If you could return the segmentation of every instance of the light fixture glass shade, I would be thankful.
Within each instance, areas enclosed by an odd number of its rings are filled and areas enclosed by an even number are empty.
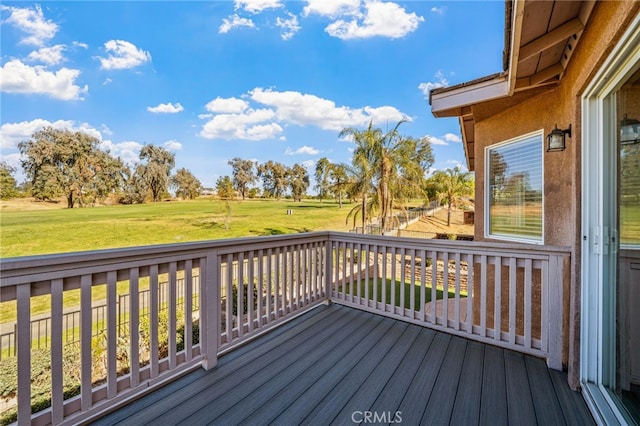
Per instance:
[[[563,150],[566,148],[565,145],[564,134],[560,133],[561,134],[555,134],[553,133],[548,135],[547,139],[548,143],[547,151],[554,151]]]
[[[571,126],[566,130],[559,130],[556,124],[554,129],[547,135],[547,152],[554,151],[561,151],[565,150],[566,146],[566,142],[565,135],[568,134],[571,136]]]

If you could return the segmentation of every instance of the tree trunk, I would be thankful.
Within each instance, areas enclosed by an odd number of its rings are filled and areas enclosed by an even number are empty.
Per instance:
[[[362,208],[362,219],[363,235],[365,232],[366,214],[366,195],[363,195]]]
[[[74,204],[73,192],[72,191],[68,194],[67,195],[67,208],[73,208]]]
[[[449,227],[450,225],[451,211],[452,205],[450,201],[448,204],[448,205],[447,226]]]

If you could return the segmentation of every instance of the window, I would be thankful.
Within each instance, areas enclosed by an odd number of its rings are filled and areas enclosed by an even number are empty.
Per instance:
[[[543,243],[543,132],[539,131],[515,139],[485,148],[486,180],[486,204],[488,213],[485,217],[485,233],[487,237],[517,241]]]
[[[616,94],[616,110],[617,114],[616,123],[620,125],[618,133],[620,141],[618,161],[619,173],[618,171],[619,181],[618,193],[619,201],[619,224],[620,242],[624,248],[635,249],[640,249],[640,122],[640,80],[640,70],[637,70]]]

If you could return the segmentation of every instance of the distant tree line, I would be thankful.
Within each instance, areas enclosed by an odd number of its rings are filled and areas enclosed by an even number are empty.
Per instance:
[[[174,173],[175,155],[161,147],[149,144],[142,147],[139,154],[139,162],[131,166],[99,147],[100,140],[81,131],[74,132],[47,127],[33,134],[30,140],[21,142],[18,146],[23,159],[21,163],[27,180],[20,188],[13,177],[15,170],[8,163],[0,162],[0,195],[3,199],[13,197],[21,191],[39,200],[53,200],[64,196],[68,207],[93,205],[102,202],[111,195],[118,203],[128,204],[160,201],[168,196],[171,189],[176,196],[185,199],[192,199],[200,195],[202,188],[200,181],[186,168],[181,168]],[[347,214],[346,221],[352,220],[354,227],[359,219],[364,226],[375,221],[384,229],[392,227],[395,214],[406,210],[409,204],[417,199],[446,205],[450,214],[452,208],[460,204],[462,198],[474,194],[473,175],[458,168],[429,172],[435,160],[428,137],[417,139],[400,133],[401,120],[392,130],[384,131],[371,125],[364,129],[346,128],[339,133],[354,143],[353,155],[350,163],[334,163],[324,156],[316,162],[314,173],[317,195],[320,200],[331,198],[342,207],[345,200],[355,204]],[[299,164],[288,166],[272,160],[262,163],[237,157],[228,161],[232,175],[218,177],[215,187],[218,197],[225,200],[261,197],[279,199],[287,197],[299,202],[306,196],[310,185],[310,177],[306,168]]]
[[[216,192],[220,198],[229,199],[238,196],[244,200],[248,197],[253,198],[258,195],[259,190],[255,185],[260,181],[262,188],[262,197],[280,199],[285,196],[289,196],[295,201],[300,201],[306,196],[310,183],[309,175],[305,167],[297,163],[290,167],[278,162],[270,160],[262,164],[257,162],[236,157],[228,161],[232,171],[232,176],[221,176],[216,183]]]
[[[64,196],[68,208],[87,206],[102,202],[109,196],[113,196],[117,202],[125,204],[142,203],[148,201],[159,201],[169,195],[169,189],[173,189],[177,196],[190,200],[200,194],[201,182],[187,169],[182,168],[172,175],[172,171],[175,165],[175,155],[163,148],[149,144],[142,147],[139,156],[139,163],[129,168],[120,158],[115,157],[108,151],[102,150],[98,139],[81,131],[62,130],[46,127],[32,135],[31,139],[17,144],[22,157],[21,164],[27,180],[19,189],[13,176],[16,170],[6,163],[0,163],[0,196],[4,199],[16,196],[19,190],[41,201],[54,200]]]

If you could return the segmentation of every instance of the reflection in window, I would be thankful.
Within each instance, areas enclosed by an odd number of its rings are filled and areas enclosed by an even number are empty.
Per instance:
[[[543,242],[543,170],[542,147],[542,133],[537,132],[508,142],[486,148],[488,216],[486,227],[488,236],[506,239]]]
[[[620,243],[629,246],[640,246],[640,71],[636,73],[623,87],[617,94],[617,108],[620,126],[619,133],[619,187],[620,209],[619,215],[620,231]]]

